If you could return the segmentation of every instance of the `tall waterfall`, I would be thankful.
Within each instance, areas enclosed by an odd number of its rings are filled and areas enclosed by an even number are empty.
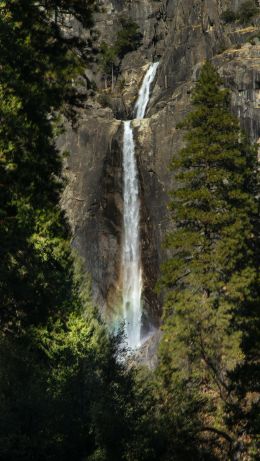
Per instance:
[[[124,127],[123,150],[123,197],[124,203],[123,218],[124,228],[122,254],[123,298],[123,312],[125,324],[125,332],[128,345],[133,349],[138,348],[141,344],[141,334],[142,306],[141,302],[142,286],[141,250],[140,239],[140,209],[139,188],[138,173],[135,155],[135,146],[131,121],[124,121]],[[149,68],[143,80],[135,107],[135,112],[136,118],[144,118],[147,105],[149,101],[150,87],[155,77],[157,68],[159,63],[153,63]]]

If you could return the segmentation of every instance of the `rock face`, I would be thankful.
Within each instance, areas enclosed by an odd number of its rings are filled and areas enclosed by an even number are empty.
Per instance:
[[[64,168],[67,179],[67,185],[62,201],[73,231],[73,244],[78,250],[92,276],[94,298],[107,317],[112,316],[120,301],[120,269],[122,222],[122,119],[130,118],[139,87],[149,62],[161,60],[153,87],[146,119],[134,121],[136,152],[140,177],[142,212],[142,255],[144,275],[144,325],[159,326],[161,309],[160,301],[154,293],[154,288],[159,272],[159,266],[166,256],[161,244],[165,234],[171,225],[167,211],[167,194],[174,185],[168,166],[172,157],[182,145],[182,134],[175,126],[190,109],[190,94],[204,59],[212,59],[232,94],[232,108],[253,140],[259,141],[260,133],[260,43],[258,38],[259,22],[257,17],[249,25],[225,24],[221,21],[221,13],[227,9],[237,9],[243,1],[235,0],[104,0],[102,4],[103,11],[97,15],[97,27],[100,33],[100,40],[112,44],[115,39],[122,18],[130,18],[138,24],[143,36],[143,43],[139,49],[126,55],[120,64],[120,74],[112,91],[104,90],[104,82],[97,66],[87,72],[97,85],[97,93],[81,113],[77,128],[67,127],[66,133],[59,141],[60,148],[70,153]]]

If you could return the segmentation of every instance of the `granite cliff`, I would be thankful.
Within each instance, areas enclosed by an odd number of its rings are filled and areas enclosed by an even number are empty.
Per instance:
[[[112,87],[107,88],[98,65],[86,70],[87,79],[96,85],[95,94],[87,99],[85,108],[81,110],[76,127],[67,126],[66,132],[59,141],[60,148],[71,152],[64,167],[67,178],[67,185],[62,199],[73,233],[73,246],[77,248],[92,276],[94,299],[109,318],[120,301],[120,271],[122,216],[122,120],[130,117],[141,81],[150,62],[159,60],[160,64],[153,87],[149,106],[145,120],[134,121],[136,149],[141,187],[142,219],[142,255],[144,274],[144,331],[151,324],[156,326],[160,323],[161,301],[153,291],[159,272],[159,267],[165,256],[162,244],[165,233],[170,225],[167,212],[167,193],[175,184],[169,169],[170,160],[182,145],[182,132],[175,127],[190,108],[190,94],[202,63],[207,59],[212,60],[232,93],[232,108],[253,140],[258,142],[260,135],[260,42],[258,38],[260,23],[257,17],[244,25],[237,22],[224,23],[221,14],[228,9],[236,11],[243,2],[236,0],[104,0],[96,17],[96,27],[99,33],[99,42],[113,43],[122,18],[132,19],[138,25],[143,36],[142,44],[138,49],[125,55],[120,65],[120,72]]]

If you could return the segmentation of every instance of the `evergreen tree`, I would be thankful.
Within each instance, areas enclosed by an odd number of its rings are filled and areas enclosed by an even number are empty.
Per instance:
[[[119,360],[118,338],[110,338],[89,300],[89,283],[81,277],[82,269],[76,270],[69,243],[70,234],[59,204],[62,187],[61,172],[62,158],[55,145],[55,137],[60,131],[60,114],[70,115],[72,106],[79,100],[75,83],[87,56],[78,39],[67,34],[65,15],[72,14],[86,26],[92,24],[91,12],[94,6],[93,1],[31,1],[12,0],[0,2],[0,225],[0,419],[0,457],[2,461],[65,461],[86,459],[104,461],[132,460],[131,451],[140,452],[133,434],[137,434],[143,415],[143,407],[135,395],[134,373],[126,369],[124,359]],[[142,455],[143,461],[150,459]]]
[[[111,83],[113,88],[113,81],[114,77],[118,77],[119,72],[121,63],[125,55],[130,52],[137,50],[141,45],[142,39],[143,37],[139,30],[138,26],[135,22],[127,20],[123,17],[121,20],[121,27],[118,32],[115,41],[112,46],[110,46],[104,42],[101,43],[100,52],[100,62],[101,68],[104,73],[105,80],[107,83],[107,77],[111,79]]]
[[[1,221],[0,236],[1,245],[0,258],[0,294],[1,304],[0,317],[1,329],[11,332],[29,324],[44,321],[50,312],[59,312],[61,306],[70,303],[71,283],[71,266],[67,227],[59,207],[59,200],[61,188],[61,157],[55,146],[54,138],[59,128],[59,112],[68,112],[77,99],[77,91],[73,82],[81,72],[82,66],[78,53],[74,52],[71,43],[50,19],[50,5],[45,1],[46,9],[42,9],[39,2],[14,0],[0,3],[0,115],[1,119],[0,134],[0,217]],[[84,21],[91,22],[90,11],[88,7]],[[62,2],[69,7],[72,2]]]
[[[230,457],[234,446],[233,436],[227,433],[226,418],[240,404],[231,379],[231,373],[242,368],[252,354],[248,339],[253,332],[257,333],[256,298],[257,275],[256,252],[256,228],[255,224],[257,212],[256,191],[256,148],[250,144],[245,134],[241,132],[238,121],[230,112],[230,92],[223,88],[221,80],[213,66],[208,61],[203,67],[192,97],[193,109],[180,126],[187,130],[185,137],[185,147],[174,157],[171,165],[176,187],[171,193],[170,207],[174,230],[166,238],[166,247],[172,251],[172,255],[162,268],[162,285],[167,291],[163,321],[164,336],[162,340],[160,369],[166,388],[172,389],[173,383],[183,386],[184,392],[193,390],[198,401],[203,403],[198,412],[197,431],[202,433],[219,435],[226,442]]]

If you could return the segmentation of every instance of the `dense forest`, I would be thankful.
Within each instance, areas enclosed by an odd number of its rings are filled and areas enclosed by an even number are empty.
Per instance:
[[[84,271],[82,259],[71,248],[71,231],[59,203],[64,184],[62,172],[63,156],[56,146],[56,137],[64,131],[64,119],[74,122],[78,107],[83,107],[87,94],[80,90],[85,68],[98,59],[109,75],[112,63],[117,74],[119,57],[138,44],[141,36],[132,22],[117,38],[115,50],[95,44],[94,13],[98,7],[94,0],[56,0],[34,1],[11,0],[0,2],[0,250],[1,254],[0,281],[0,460],[7,461],[174,461],[259,460],[260,415],[259,410],[259,357],[260,343],[258,259],[257,146],[251,143],[230,108],[230,94],[213,65],[207,60],[203,66],[191,96],[192,110],[177,127],[184,136],[185,146],[172,156],[171,173],[178,186],[168,194],[172,229],[166,236],[164,244],[169,257],[162,266],[157,288],[163,298],[162,334],[156,367],[152,370],[133,361],[124,345],[122,332],[115,335],[110,333],[91,297],[91,279]],[[63,20],[65,12],[90,31],[88,41],[70,35]]]

